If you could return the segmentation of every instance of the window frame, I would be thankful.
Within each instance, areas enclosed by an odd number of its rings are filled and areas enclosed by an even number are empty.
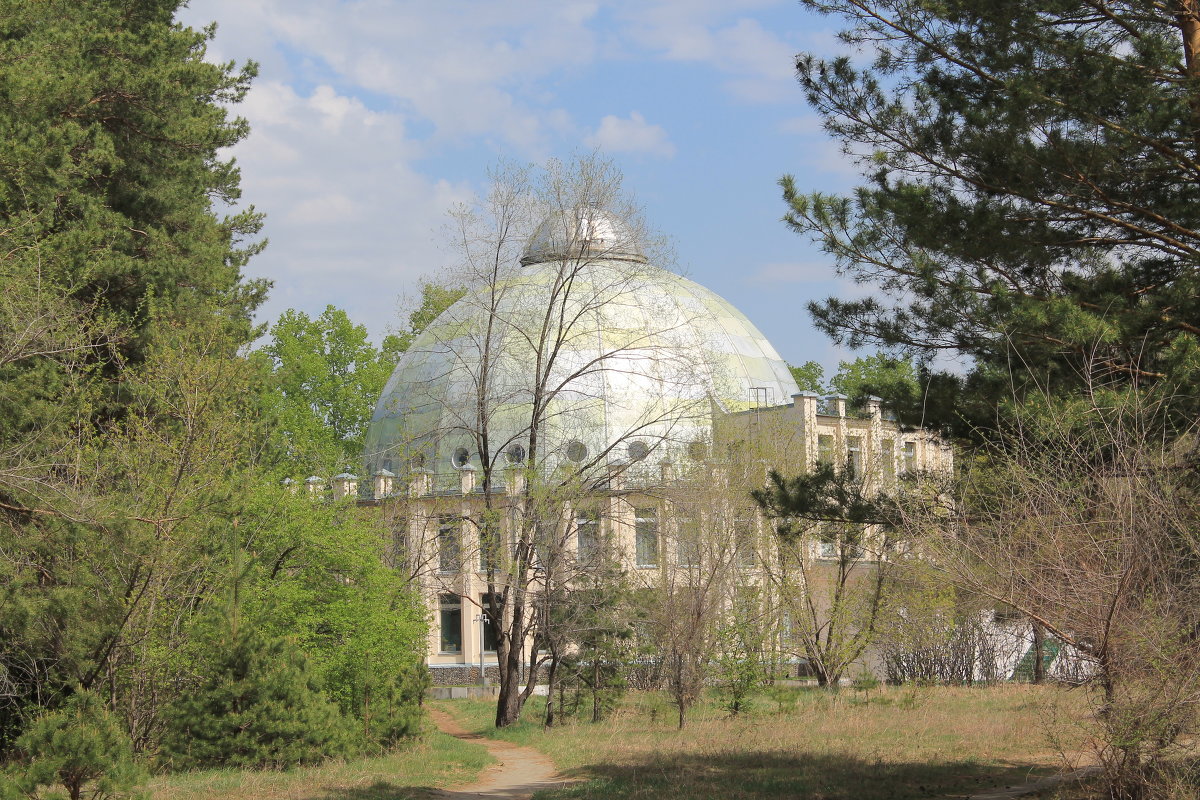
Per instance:
[[[461,572],[463,567],[462,548],[462,525],[463,519],[460,515],[452,514],[444,514],[437,517],[438,567],[439,574],[457,574]],[[445,547],[447,543],[453,543],[450,548]]]
[[[461,655],[464,651],[463,618],[463,601],[459,595],[451,593],[440,593],[439,598],[439,638],[438,653],[444,655]],[[457,617],[457,649],[446,648],[447,638],[446,634],[447,628],[447,614]]]
[[[635,566],[640,569],[657,569],[661,563],[658,507],[647,506],[634,509],[634,556]],[[643,554],[648,549],[652,550],[652,561],[643,560]],[[643,540],[648,538],[652,539],[652,548],[643,547]],[[650,516],[644,516],[648,511]]]

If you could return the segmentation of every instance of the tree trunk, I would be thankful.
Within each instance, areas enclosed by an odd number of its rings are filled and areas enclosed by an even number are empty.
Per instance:
[[[548,685],[546,705],[544,720],[544,727],[549,728],[555,724],[555,715],[556,711],[554,693],[558,685],[557,673],[559,662],[558,657],[552,652],[548,668]]]
[[[1185,69],[1188,77],[1194,79],[1200,76],[1200,0],[1177,0],[1176,20],[1181,33]],[[1189,101],[1191,107],[1193,120],[1193,138],[1200,149],[1200,97],[1194,90]]]
[[[497,704],[496,727],[505,727],[519,720],[522,704],[522,688],[520,678],[520,664],[522,648],[510,643],[516,636],[510,636],[502,658],[499,652],[500,647],[498,643],[498,665],[500,665],[500,687]],[[512,632],[521,634],[520,641],[524,639],[524,630],[519,630],[520,626],[514,623]]]
[[[1033,639],[1034,661],[1032,675],[1032,683],[1039,685],[1045,681],[1044,653],[1045,633],[1043,626],[1034,620],[1032,627]]]
[[[600,672],[599,659],[593,656],[593,678],[592,683],[593,705],[592,723],[598,723],[601,717],[600,704]]]
[[[683,657],[679,652],[674,655],[675,689],[675,696],[678,713],[678,729],[683,730],[685,723],[686,701],[686,693]]]

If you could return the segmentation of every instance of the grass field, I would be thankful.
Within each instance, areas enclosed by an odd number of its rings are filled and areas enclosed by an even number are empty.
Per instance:
[[[682,733],[676,730],[672,709],[659,694],[632,694],[622,708],[602,724],[570,723],[547,732],[538,724],[540,704],[528,707],[522,723],[497,733],[490,728],[494,707],[482,701],[445,701],[436,705],[457,716],[468,729],[534,747],[548,753],[565,774],[588,779],[568,788],[539,794],[539,800],[575,798],[809,798],[813,800],[900,800],[968,794],[986,788],[1024,782],[1034,776],[1052,773],[1062,764],[1061,752],[1081,748],[1073,719],[1083,713],[1079,695],[1053,686],[1004,685],[984,688],[882,688],[869,693],[845,691],[836,694],[800,689],[757,699],[748,713],[732,718],[712,705],[697,710]]]
[[[327,764],[281,772],[275,771],[256,772],[236,770],[215,770],[158,777],[149,786],[152,800],[406,800],[425,796],[424,788],[439,788],[471,780],[486,766],[494,761],[481,745],[462,741],[432,731],[423,741],[389,755]]]

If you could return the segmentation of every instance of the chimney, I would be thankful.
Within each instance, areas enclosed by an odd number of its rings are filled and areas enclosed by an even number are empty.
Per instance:
[[[335,501],[344,499],[348,497],[352,499],[357,499],[357,476],[345,472],[335,476],[332,480],[333,484],[333,498]]]
[[[834,416],[842,417],[846,416],[848,397],[843,394],[828,395],[826,399]]]
[[[393,490],[395,474],[386,469],[380,469],[373,474],[373,495],[374,499],[379,500],[391,495]]]
[[[882,419],[882,399],[876,396],[868,396],[866,399],[866,409],[870,416],[873,423],[880,423]]]

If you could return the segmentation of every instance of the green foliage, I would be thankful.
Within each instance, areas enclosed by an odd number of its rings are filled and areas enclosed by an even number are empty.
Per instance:
[[[840,362],[838,372],[830,382],[830,387],[837,393],[844,394],[854,403],[861,403],[868,395],[888,398],[893,403],[900,402],[907,406],[913,404],[920,392],[917,371],[911,360],[892,358],[883,353]]]
[[[94,800],[103,800],[141,796],[137,788],[148,776],[134,761],[131,742],[119,722],[106,708],[97,695],[79,689],[59,710],[43,715],[18,739],[17,745],[26,762],[23,770],[18,767],[14,785],[28,798],[58,796],[42,787],[61,786],[71,800],[85,796]]]
[[[276,426],[275,438],[284,467],[309,474],[331,474],[359,462],[373,407],[395,363],[395,354],[379,351],[370,343],[365,327],[353,323],[344,311],[329,305],[315,320],[301,311],[287,310],[270,329],[272,341],[259,351],[270,360],[275,385],[267,397]]]
[[[415,738],[421,734],[421,726],[424,718],[422,706],[425,692],[431,686],[431,676],[419,653],[414,653],[414,659],[402,667],[401,671],[394,675],[375,673],[367,676],[364,681],[363,702],[360,711],[364,724],[364,737],[367,742],[376,743],[386,749],[399,744],[402,740]]]
[[[249,555],[245,565],[240,595],[243,617],[266,635],[288,638],[307,654],[324,689],[346,715],[363,721],[363,729],[389,739],[395,737],[367,719],[386,706],[397,720],[392,727],[407,727],[399,718],[411,712],[421,693],[413,691],[413,665],[421,661],[424,651],[425,622],[421,605],[401,574],[386,564],[388,542],[378,511],[320,502],[304,494],[292,494],[278,486],[257,486],[248,499],[241,522],[242,546]]]
[[[751,497],[768,516],[780,521],[776,531],[783,537],[793,537],[809,530],[813,523],[829,523],[854,526],[875,525],[890,525],[896,519],[896,500],[889,495],[868,489],[862,477],[855,474],[851,463],[839,470],[831,464],[821,462],[811,470],[789,478],[774,470],[769,471],[767,488],[751,490]]]
[[[723,620],[716,632],[717,641],[712,672],[714,685],[726,708],[732,716],[739,714],[750,697],[761,687],[768,676],[768,667],[765,657],[769,636],[774,632],[772,626],[766,625],[758,607],[758,591],[746,591],[739,597],[732,614]]]
[[[330,305],[315,319],[300,311],[287,310],[270,329],[271,341],[256,353],[265,360],[272,375],[271,388],[265,395],[268,416],[272,419],[272,458],[285,473],[328,474],[352,468],[361,461],[366,431],[376,402],[397,361],[429,323],[464,294],[464,290],[426,281],[421,284],[421,304],[409,314],[405,330],[386,336],[380,349],[371,344],[365,327],[353,323],[345,311]]]
[[[286,768],[349,752],[352,736],[347,721],[323,695],[317,678],[304,654],[286,639],[265,635],[247,624],[225,629],[213,643],[211,660],[203,666],[204,676],[197,687],[187,687],[166,711],[166,730],[162,739],[162,759],[174,769],[190,769],[221,766],[252,768]]]
[[[820,394],[825,394],[824,381],[824,369],[819,363],[810,360],[799,366],[788,365],[789,370],[801,392],[808,391]]]
[[[599,722],[617,707],[627,688],[626,673],[629,665],[635,612],[624,576],[596,576],[587,587],[570,591],[563,607],[554,610],[560,625],[566,625],[575,649],[562,661],[562,689],[574,695],[564,703],[563,711],[576,714],[585,708],[592,722]]]
[[[401,353],[406,352],[419,335],[444,311],[464,296],[466,292],[464,288],[439,284],[428,280],[423,280],[420,285],[421,300],[417,308],[409,313],[406,327],[385,338],[383,351],[395,361]]]
[[[836,393],[844,394],[855,404],[859,404],[868,396],[879,396],[885,398],[890,405],[899,405],[906,408],[914,404],[920,392],[917,367],[907,358],[896,358],[880,353],[840,362],[837,373],[826,385],[823,368],[816,361],[809,361],[798,367],[789,365],[789,369],[800,390],[814,392],[821,395]]]
[[[868,154],[859,161],[868,182],[848,197],[804,193],[791,176],[782,179],[789,226],[816,239],[836,260],[840,274],[878,287],[869,297],[853,300],[833,298],[809,306],[819,325],[842,343],[908,350],[926,359],[947,351],[968,357],[972,369],[963,381],[944,373],[929,388],[923,414],[962,433],[994,427],[997,400],[1111,388],[1151,390],[1184,420],[1194,419],[1198,404],[1194,387],[1200,372],[1200,183],[1196,179],[1198,54],[1190,51],[1200,18],[1192,4],[1166,5],[1145,0],[1097,4],[1083,0],[912,3],[905,0],[805,0],[808,7],[843,18],[847,43],[862,46],[866,59],[798,57],[798,76],[809,101],[831,133],[850,151]]]
[[[781,550],[780,593],[791,617],[791,638],[795,639],[822,686],[836,686],[846,669],[857,660],[875,639],[876,627],[892,589],[898,511],[905,502],[876,490],[849,463],[839,469],[828,463],[818,463],[812,471],[788,478],[771,469],[766,487],[750,491],[751,497],[773,522]],[[815,541],[824,550],[832,545],[832,554],[820,556],[825,565],[813,563],[805,550]],[[785,574],[794,570],[799,578]]]
[[[242,343],[251,337],[250,313],[261,301],[266,284],[243,282],[240,269],[258,247],[239,247],[240,240],[258,231],[261,219],[252,209],[224,219],[213,212],[213,203],[239,199],[239,170],[217,154],[247,135],[245,120],[229,118],[226,106],[242,99],[256,70],[253,63],[240,70],[205,60],[206,43],[212,33],[173,25],[177,2],[165,0],[150,3],[104,0],[84,6],[59,0],[35,3],[5,0],[0,11],[0,81],[5,99],[0,116],[0,218],[12,236],[5,247],[4,276],[26,281],[39,278],[80,310],[110,310],[132,328],[119,347],[125,359],[138,360],[155,333],[145,305],[153,297],[170,306],[179,319],[208,314],[212,304],[221,307],[231,335]]]
[[[199,763],[230,747],[247,763],[288,763],[343,749],[348,738],[338,705],[375,741],[387,743],[412,730],[420,681],[412,668],[423,649],[421,611],[385,561],[385,531],[342,503],[335,507],[284,494],[269,473],[279,460],[270,438],[288,411],[309,452],[327,445],[330,465],[359,455],[353,443],[393,361],[365,343],[365,333],[333,308],[317,321],[290,317],[292,337],[324,359],[289,350],[293,370],[277,377],[263,356],[246,359],[238,353],[257,333],[250,320],[267,287],[241,277],[260,221],[253,209],[224,217],[217,206],[239,199],[238,170],[219,154],[247,134],[246,124],[225,110],[243,97],[255,70],[204,60],[210,34],[174,25],[175,1],[106,0],[80,4],[0,2],[0,226],[6,237],[0,262],[0,611],[0,751],[9,751],[42,711],[65,714],[101,683],[135,750],[155,751],[166,724],[162,706],[213,666],[227,683],[207,685],[210,702],[253,703],[236,713],[250,726],[222,744],[224,722],[210,717],[195,752],[178,763]],[[262,625],[262,640],[221,640],[201,620],[227,605],[244,626]],[[328,440],[314,429],[321,402],[330,407]],[[277,379],[295,381],[295,397],[279,390]],[[291,713],[276,706],[282,696],[298,703]],[[303,371],[325,382],[315,388],[303,384]],[[242,594],[231,603],[225,592],[231,584]]]
[[[0,227],[6,234],[0,265],[0,551],[0,748],[8,748],[30,719],[103,679],[138,749],[153,739],[161,690],[178,663],[179,634],[209,582],[213,535],[228,523],[230,506],[254,453],[253,377],[235,353],[254,336],[250,316],[263,297],[265,283],[244,281],[240,270],[258,246],[242,243],[259,229],[254,210],[222,217],[215,205],[239,199],[238,170],[219,154],[246,134],[246,125],[225,110],[243,96],[255,69],[205,61],[209,32],[174,25],[175,1],[100,0],[86,4],[0,0]]]

